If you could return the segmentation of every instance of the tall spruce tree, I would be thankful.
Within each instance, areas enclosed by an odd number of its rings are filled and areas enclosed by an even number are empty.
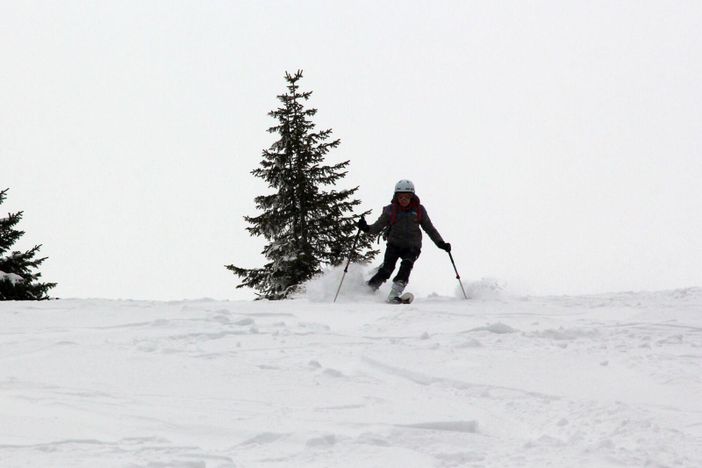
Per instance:
[[[23,252],[17,251],[9,252],[10,247],[25,233],[14,228],[21,220],[23,212],[10,213],[5,217],[0,219],[0,300],[40,300],[49,299],[48,290],[56,286],[56,283],[45,283],[37,282],[42,275],[36,270],[47,258],[35,258],[41,246],[37,245],[28,251]],[[0,205],[4,202],[8,189],[0,191]]]
[[[359,187],[340,191],[333,188],[347,174],[348,160],[331,166],[323,165],[327,152],[341,144],[339,139],[329,141],[333,130],[316,131],[312,118],[318,110],[304,107],[313,92],[301,92],[298,83],[304,74],[298,70],[293,76],[286,71],[287,93],[277,96],[281,106],[268,114],[278,121],[268,132],[279,135],[279,139],[268,149],[263,151],[260,167],[252,171],[253,175],[265,181],[274,193],[255,197],[256,208],[262,212],[257,216],[245,216],[245,220],[250,226],[246,228],[252,235],[264,237],[268,242],[262,252],[268,262],[261,268],[248,269],[229,265],[225,267],[243,279],[237,288],[250,287],[256,290],[258,298],[282,299],[287,297],[306,281],[322,271],[324,266],[341,264],[349,255],[352,261],[364,263],[370,261],[379,252],[372,249],[372,240],[365,236],[358,237],[355,249],[351,252],[356,236],[356,222],[361,215],[354,215],[353,210],[361,201],[352,198]]]

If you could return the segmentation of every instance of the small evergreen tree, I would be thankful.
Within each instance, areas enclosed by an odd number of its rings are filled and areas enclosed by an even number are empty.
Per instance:
[[[56,283],[41,283],[37,280],[42,276],[39,272],[34,272],[47,258],[35,258],[41,246],[40,244],[25,252],[14,251],[9,253],[10,247],[25,233],[14,228],[21,219],[24,212],[8,213],[6,218],[0,218],[0,300],[40,300],[49,299],[47,294],[48,290],[56,286]],[[5,201],[7,189],[0,191],[0,205]]]
[[[262,212],[257,216],[243,217],[250,226],[246,228],[253,236],[263,236],[268,242],[263,251],[267,263],[261,268],[247,269],[231,265],[225,266],[243,280],[236,288],[249,287],[256,289],[260,299],[283,299],[328,265],[339,265],[350,255],[353,262],[368,262],[379,252],[371,248],[372,240],[365,236],[358,237],[355,249],[351,252],[356,236],[358,215],[354,215],[353,208],[361,202],[352,198],[358,187],[339,191],[332,189],[347,173],[348,160],[332,166],[323,165],[326,154],[341,143],[339,139],[329,141],[332,130],[316,131],[312,118],[318,110],[304,107],[312,92],[300,92],[298,83],[303,75],[301,70],[293,75],[286,72],[287,93],[278,96],[281,106],[268,114],[279,122],[267,131],[279,135],[279,139],[267,150],[263,151],[260,167],[252,171],[253,175],[264,180],[274,192],[254,198],[257,208]]]

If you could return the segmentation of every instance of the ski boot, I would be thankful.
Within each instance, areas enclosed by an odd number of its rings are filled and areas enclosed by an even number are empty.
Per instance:
[[[401,303],[402,301],[400,298],[407,284],[406,282],[402,281],[394,281],[387,299],[387,303]]]

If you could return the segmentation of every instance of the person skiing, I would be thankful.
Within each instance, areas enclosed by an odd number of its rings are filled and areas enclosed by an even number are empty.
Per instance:
[[[421,253],[422,239],[422,233],[419,226],[426,232],[437,247],[447,252],[451,252],[451,245],[444,240],[433,225],[426,211],[416,194],[414,185],[411,181],[404,179],[396,183],[391,204],[384,207],[380,216],[373,224],[369,225],[362,216],[357,224],[360,230],[371,235],[377,235],[385,230],[384,236],[387,241],[383,262],[376,273],[367,283],[375,292],[392,274],[396,266],[397,261],[401,258],[401,263],[398,273],[393,279],[393,284],[388,297],[388,302],[398,303],[404,289],[408,283],[410,274],[415,262]]]

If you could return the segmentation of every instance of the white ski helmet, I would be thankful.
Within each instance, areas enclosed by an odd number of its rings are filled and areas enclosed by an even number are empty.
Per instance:
[[[415,193],[415,188],[413,183],[409,180],[403,179],[396,183],[395,188],[395,193]]]

